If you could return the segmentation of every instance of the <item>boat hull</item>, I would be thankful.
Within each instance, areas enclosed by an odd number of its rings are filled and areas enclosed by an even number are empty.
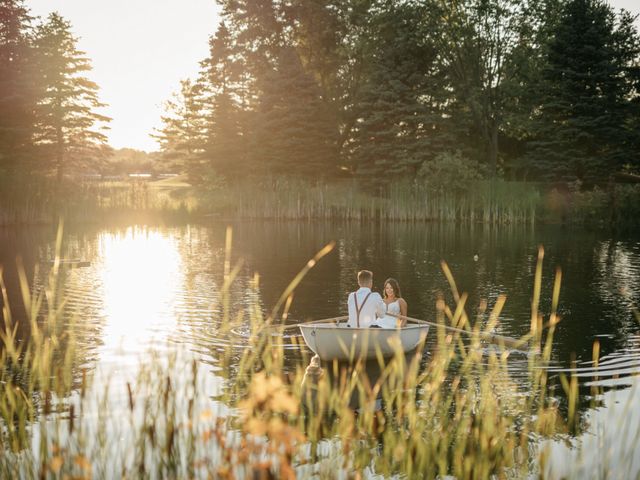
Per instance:
[[[350,328],[344,324],[338,326],[334,323],[318,323],[305,325],[299,327],[307,346],[323,360],[327,361],[334,360],[347,360],[376,358],[380,354],[384,357],[392,356],[397,352],[408,352],[413,350],[426,339],[429,329],[429,325],[410,325],[400,329],[372,328]]]

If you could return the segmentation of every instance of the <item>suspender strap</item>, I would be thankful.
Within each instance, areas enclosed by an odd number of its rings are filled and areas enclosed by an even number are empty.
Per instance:
[[[369,292],[366,296],[361,306],[358,306],[357,293],[358,292],[354,292],[354,300],[356,309],[356,313],[357,327],[359,328],[360,326],[359,321],[360,313],[365,304],[372,292]]]

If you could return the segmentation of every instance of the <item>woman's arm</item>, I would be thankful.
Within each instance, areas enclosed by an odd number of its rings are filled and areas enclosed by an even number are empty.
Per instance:
[[[400,313],[403,317],[407,315],[408,307],[407,302],[402,298],[399,299]],[[405,318],[403,318],[401,324],[402,328],[403,327],[405,326],[407,322]]]

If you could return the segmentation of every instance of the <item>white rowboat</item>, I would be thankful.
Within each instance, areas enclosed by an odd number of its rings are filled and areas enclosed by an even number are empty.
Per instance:
[[[393,329],[381,328],[350,328],[346,324],[326,323],[311,323],[299,325],[302,335],[309,348],[325,361],[336,360],[347,360],[376,358],[379,352],[384,358],[394,355],[399,349],[403,352],[410,352],[426,339],[429,329],[429,325],[408,325],[402,328]]]

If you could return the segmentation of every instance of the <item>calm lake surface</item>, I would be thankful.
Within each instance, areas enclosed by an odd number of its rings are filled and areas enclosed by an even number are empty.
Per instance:
[[[337,246],[313,268],[296,291],[289,318],[290,322],[346,315],[345,296],[356,288],[355,273],[364,268],[374,271],[374,290],[381,291],[385,277],[398,279],[411,316],[433,321],[437,296],[442,295],[452,304],[450,290],[439,263],[444,259],[450,266],[460,291],[468,292],[467,310],[472,318],[482,299],[486,299],[490,310],[499,294],[507,294],[507,301],[500,318],[499,334],[517,337],[529,332],[530,307],[538,245],[544,246],[545,252],[541,309],[549,312],[555,268],[563,270],[559,310],[562,317],[555,336],[552,371],[562,372],[575,360],[586,384],[594,385],[590,365],[594,340],[599,340],[601,356],[597,384],[619,390],[636,384],[635,375],[640,372],[640,325],[633,314],[640,302],[640,238],[570,230],[553,227],[499,227],[428,224],[412,225],[329,224],[246,222],[232,224],[233,239],[230,267],[240,266],[230,290],[229,314],[236,316],[257,305],[268,313],[289,283],[313,255],[332,240]],[[63,268],[62,281],[74,329],[81,346],[77,365],[89,369],[109,367],[122,372],[140,360],[150,349],[161,354],[182,346],[209,367],[214,385],[221,367],[216,360],[228,345],[241,352],[247,343],[241,332],[221,334],[224,307],[220,295],[224,277],[226,222],[181,226],[93,227],[69,227],[64,231],[63,258],[90,262],[89,266]],[[30,281],[38,290],[44,283],[55,252],[55,229],[50,227],[0,229],[0,258],[15,318],[20,318],[21,299],[15,259],[21,257]],[[301,349],[294,331],[285,340],[293,362],[301,358]],[[514,355],[514,373],[527,364]],[[28,328],[22,327],[19,335],[28,337]],[[603,414],[585,409],[584,416]]]

